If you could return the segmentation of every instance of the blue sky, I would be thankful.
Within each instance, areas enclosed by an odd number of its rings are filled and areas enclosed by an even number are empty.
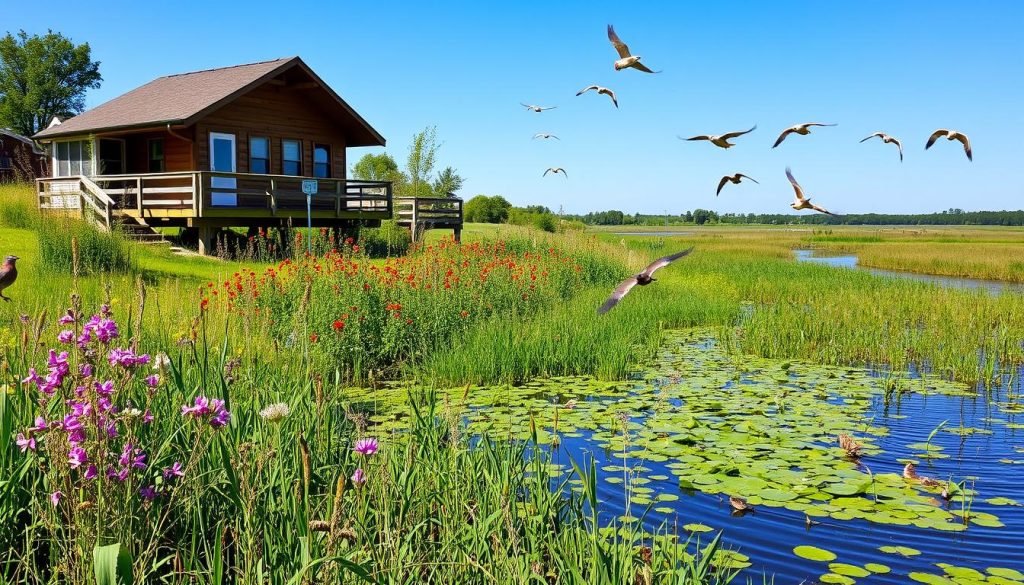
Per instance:
[[[28,1],[0,0],[1,30],[59,31],[79,42],[90,42],[105,81],[87,97],[91,107],[162,75],[298,54],[388,139],[388,151],[402,162],[414,132],[434,124],[443,143],[438,166],[454,165],[468,181],[461,195],[500,194],[517,204],[538,203],[572,212],[614,208],[628,212],[675,213],[700,207],[726,212],[788,212],[792,194],[783,171],[788,164],[814,201],[840,212],[922,212],[946,209],[1019,209],[1024,207],[1024,183],[1012,175],[1024,160],[1024,49],[1019,41],[1024,2],[1009,1],[718,2],[454,2],[444,3],[253,1],[242,4],[212,2],[91,2],[89,10],[40,10]],[[615,53],[604,32],[608,23],[659,75],[612,70]],[[727,152],[705,143],[680,142],[676,137],[745,129],[757,123],[758,129]],[[928,134],[938,127],[956,128],[971,136],[976,161],[968,162],[958,143],[941,142],[925,153]],[[776,150],[769,148],[782,128],[805,120],[839,123],[806,136],[792,136]],[[903,140],[907,158],[901,165],[894,146],[858,140],[879,129]],[[617,91],[621,108],[616,111],[605,96],[574,93],[591,82]],[[719,177],[737,171],[762,182],[728,185],[719,199],[714,193]],[[559,106],[541,114],[526,112],[519,102]],[[548,166],[564,166],[569,176],[540,176]],[[560,141],[530,140],[541,131],[558,134]],[[350,149],[350,161],[376,149]]]

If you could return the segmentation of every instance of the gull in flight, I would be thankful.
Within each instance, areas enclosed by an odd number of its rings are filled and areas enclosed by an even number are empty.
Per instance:
[[[729,182],[735,184],[739,184],[744,178],[759,184],[759,182],[754,179],[741,173],[737,173],[729,177],[728,175],[722,177],[719,183],[716,193],[716,197],[718,196],[725,185]]]
[[[597,310],[598,314],[603,314],[608,312],[624,298],[635,285],[646,286],[657,280],[652,277],[655,271],[672,263],[672,262],[688,255],[693,251],[693,247],[674,254],[657,259],[649,265],[640,273],[630,277],[622,282],[616,287],[611,295]]]
[[[901,141],[882,132],[876,132],[859,141],[862,143],[872,138],[877,137],[882,139],[883,143],[890,144],[894,144],[898,147],[901,163],[903,160],[903,151]]]
[[[612,43],[620,58],[614,64],[614,69],[617,71],[628,68],[633,68],[648,73],[660,73],[660,71],[653,71],[644,65],[640,63],[641,57],[632,55],[627,45],[621,41],[615,32],[613,26],[609,24],[607,30],[608,39]]]
[[[810,123],[803,123],[792,126],[784,130],[779,136],[777,140],[772,147],[773,148],[777,147],[784,141],[786,137],[793,133],[802,135],[806,135],[810,133],[810,127],[816,126],[820,126],[824,127],[829,126],[835,126],[838,124],[829,124],[812,122]]]
[[[795,191],[795,199],[790,205],[794,210],[811,209],[829,215],[837,215],[817,205],[811,203],[811,199],[805,197],[802,189],[792,174],[790,168],[786,167],[786,174]]]
[[[609,89],[609,88],[596,85],[591,85],[585,88],[584,88],[577,92],[576,96],[579,96],[587,92],[592,90],[596,90],[598,94],[608,95],[617,109],[618,108],[617,99],[613,90]]]
[[[965,153],[969,160],[973,161],[971,144],[967,136],[955,130],[943,129],[937,129],[928,139],[925,149],[929,149],[940,137],[945,136],[949,141],[956,140],[962,143]]]
[[[533,139],[541,138],[544,139],[549,139],[553,138],[559,140],[561,139],[555,135],[548,133],[538,133],[533,136]]]
[[[552,173],[560,173],[567,178],[567,173],[563,168],[559,167],[551,167],[544,171],[542,176],[546,176],[549,172]]]
[[[719,135],[699,135],[688,138],[682,138],[681,136],[677,136],[680,140],[693,141],[699,141],[704,140],[709,141],[713,144],[722,148],[727,149],[735,145],[727,141],[751,132],[757,128],[756,124],[755,126],[745,131],[737,131]]]
[[[523,103],[521,101],[521,105],[531,111],[539,113],[546,110],[554,109],[558,106],[545,107]]]

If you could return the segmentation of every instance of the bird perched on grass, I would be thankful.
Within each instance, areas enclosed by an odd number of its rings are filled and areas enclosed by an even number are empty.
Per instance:
[[[640,63],[641,57],[632,55],[627,45],[621,41],[615,32],[613,26],[609,24],[607,28],[607,35],[610,42],[612,43],[620,58],[614,64],[614,69],[617,71],[628,68],[633,68],[646,73],[660,73],[660,71],[653,71],[644,65]]]
[[[928,139],[925,149],[929,149],[940,137],[944,136],[951,141],[956,140],[962,143],[966,155],[969,160],[973,161],[972,152],[972,148],[969,139],[966,135],[955,130],[943,129],[938,129]]]
[[[2,268],[0,268],[0,299],[9,302],[12,300],[8,297],[3,295],[3,291],[14,284],[17,278],[18,274],[16,266],[16,261],[20,258],[13,255],[8,255],[5,259]]]
[[[903,151],[901,141],[882,132],[876,132],[860,141],[862,143],[872,138],[877,137],[882,139],[883,143],[890,144],[894,144],[898,147],[900,160],[903,161]]]
[[[802,135],[808,135],[810,132],[810,127],[819,126],[823,127],[830,126],[835,126],[838,124],[812,123],[803,123],[792,126],[786,129],[781,133],[772,147],[774,148],[780,145],[789,135],[794,133]]]
[[[591,85],[584,88],[577,92],[576,96],[579,96],[589,91],[594,90],[599,94],[605,95],[609,96],[613,103],[616,108],[618,108],[617,99],[614,91],[606,87],[595,85]]]
[[[563,168],[559,167],[551,167],[544,171],[543,175],[541,176],[545,176],[549,173],[554,173],[556,174],[561,173],[567,179],[567,173]]]
[[[735,145],[727,141],[751,132],[757,128],[756,124],[755,126],[745,131],[739,131],[731,132],[720,135],[699,135],[688,138],[677,136],[680,140],[693,141],[698,141],[705,140],[709,141],[713,144],[722,148],[727,149]]]
[[[521,105],[530,111],[538,113],[548,110],[557,108],[557,106],[546,107],[534,105],[523,103]]]
[[[790,205],[794,210],[811,209],[829,215],[838,215],[810,202],[810,198],[806,198],[801,187],[794,177],[789,168],[787,166],[786,171],[786,175],[794,189],[795,193],[795,199]]]
[[[692,247],[677,253],[663,257],[656,260],[646,267],[643,271],[636,275],[629,277],[618,285],[611,295],[598,309],[598,314],[603,314],[609,311],[625,297],[635,285],[645,286],[657,280],[652,277],[655,271],[672,263],[672,262],[688,255],[693,251]]]
[[[716,193],[716,197],[718,196],[725,185],[729,182],[736,184],[740,184],[741,180],[744,178],[759,184],[759,182],[752,178],[748,176],[741,173],[737,173],[729,177],[728,175],[722,177],[719,183]]]

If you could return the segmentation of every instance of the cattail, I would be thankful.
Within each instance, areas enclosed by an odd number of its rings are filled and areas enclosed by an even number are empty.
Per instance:
[[[34,330],[34,344],[39,344],[41,339],[46,320],[47,314],[46,308],[39,315],[36,322]]]
[[[344,473],[340,473],[336,483],[336,489],[334,498],[332,515],[330,523],[330,530],[332,535],[336,533],[342,517],[342,507],[347,479]]]
[[[308,496],[311,476],[311,468],[310,453],[308,445],[300,430],[298,440],[302,461],[303,475],[302,492],[304,496]]]

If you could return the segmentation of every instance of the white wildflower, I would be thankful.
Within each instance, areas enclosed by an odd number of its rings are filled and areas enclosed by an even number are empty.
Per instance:
[[[162,370],[169,367],[171,363],[170,357],[165,353],[160,353],[156,354],[153,358],[153,363],[152,368],[155,370]]]
[[[268,405],[258,413],[265,420],[272,422],[278,422],[287,417],[290,413],[290,408],[288,404],[283,402]]]

